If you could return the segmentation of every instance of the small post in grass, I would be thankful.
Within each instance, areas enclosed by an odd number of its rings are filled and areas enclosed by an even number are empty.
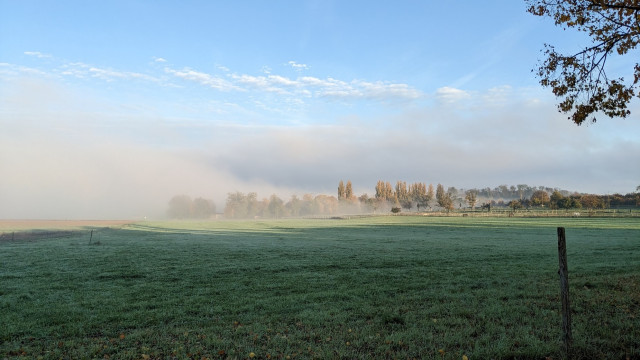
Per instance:
[[[562,315],[563,343],[566,356],[569,360],[571,357],[572,340],[571,323],[571,317],[569,295],[568,270],[567,263],[565,227],[557,227],[558,240],[559,268],[560,285],[561,289]]]
[[[93,228],[91,231],[89,244],[91,244],[93,232]]]

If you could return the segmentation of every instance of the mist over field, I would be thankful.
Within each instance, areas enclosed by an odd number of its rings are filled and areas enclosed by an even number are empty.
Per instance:
[[[439,3],[367,4],[366,14],[357,2],[323,4],[307,1],[290,4],[254,3],[250,6],[203,2],[195,6],[118,2],[77,5],[3,1],[0,19],[0,218],[75,219],[164,218],[170,197],[181,194],[212,199],[222,212],[228,192],[257,192],[260,199],[276,194],[286,201],[292,194],[335,195],[339,180],[352,180],[354,193],[374,195],[377,180],[432,183],[466,189],[525,184],[598,194],[629,193],[640,184],[640,105],[636,98],[630,105],[631,115],[625,120],[600,117],[596,124],[577,127],[556,109],[557,99],[531,73],[545,41],[572,48],[585,42],[584,35],[566,32],[528,14],[522,1],[482,3],[469,2],[461,11]],[[624,75],[633,69],[623,60],[611,63]]]
[[[638,121],[611,120],[595,126],[576,127],[565,121],[548,103],[519,100],[516,91],[505,89],[503,96],[516,98],[514,105],[474,103],[473,118],[460,113],[460,105],[438,100],[437,93],[429,106],[410,108],[396,115],[367,118],[356,116],[341,118],[330,124],[308,124],[287,127],[270,125],[245,126],[218,122],[207,123],[186,119],[154,117],[144,112],[131,112],[83,94],[73,93],[58,84],[39,83],[31,79],[4,84],[2,102],[0,145],[0,218],[93,219],[164,217],[170,196],[182,194],[212,198],[221,212],[228,192],[257,192],[260,198],[276,194],[285,200],[292,194],[302,195],[306,193],[335,195],[339,179],[351,179],[356,194],[374,195],[376,180],[437,183],[464,188],[526,183],[594,193],[632,192],[640,175],[640,168],[634,164],[640,156],[640,145],[623,135],[638,133]],[[621,129],[612,145],[595,136],[601,132],[612,131],[613,127]],[[87,103],[100,110],[86,110]]]

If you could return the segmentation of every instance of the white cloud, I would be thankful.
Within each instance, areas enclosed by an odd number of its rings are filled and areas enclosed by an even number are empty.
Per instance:
[[[48,54],[44,54],[40,52],[34,51],[25,51],[24,54],[29,56],[33,56],[39,58],[51,58],[52,56]]]
[[[471,98],[471,93],[460,89],[449,87],[443,87],[436,90],[436,97],[440,102],[445,103],[454,103],[463,100]]]
[[[46,73],[38,69],[33,68],[24,66],[6,63],[0,63],[0,75],[10,76],[13,77],[17,76],[26,75],[46,77],[47,75]]]
[[[70,76],[82,79],[86,79],[90,77],[100,79],[109,82],[117,80],[140,80],[157,83],[161,82],[160,78],[145,74],[133,72],[121,71],[110,69],[99,68],[91,65],[80,62],[71,62],[63,65],[60,69],[56,70],[59,74],[66,76]]]
[[[295,70],[298,71],[308,70],[310,68],[308,65],[304,64],[300,64],[294,61],[289,61],[288,64],[290,66]]]
[[[156,62],[165,63],[168,61],[166,59],[159,57],[154,57],[154,61]]]
[[[382,100],[399,98],[408,99],[417,99],[422,96],[421,92],[414,88],[413,88],[406,84],[398,84],[378,82],[372,83],[363,81],[359,81],[354,83],[359,87],[363,89],[363,93],[365,97],[369,98]]]
[[[193,81],[220,91],[242,91],[241,88],[222,78],[205,73],[192,70],[193,69],[185,68],[182,70],[176,70],[166,67],[165,72],[185,80]]]

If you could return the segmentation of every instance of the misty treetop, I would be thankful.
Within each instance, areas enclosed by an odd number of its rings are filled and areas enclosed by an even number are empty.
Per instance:
[[[205,219],[210,217],[216,213],[216,207],[213,201],[200,197],[193,199],[186,195],[175,195],[169,202],[169,207],[167,212],[168,218],[183,219]]]
[[[333,196],[321,195],[313,196],[307,193],[300,199],[297,195],[293,195],[286,203],[277,195],[273,194],[268,198],[259,199],[257,193],[253,192],[246,194],[240,192],[228,193],[224,214],[225,218],[232,219],[263,218],[274,218],[325,215],[332,215],[338,213],[338,199]]]

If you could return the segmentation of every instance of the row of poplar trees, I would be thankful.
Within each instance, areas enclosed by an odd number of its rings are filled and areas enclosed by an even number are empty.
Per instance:
[[[418,210],[430,207],[434,199],[439,207],[449,210],[453,209],[454,205],[454,200],[456,195],[453,188],[449,191],[445,191],[444,186],[438,184],[434,192],[433,185],[420,182],[409,184],[403,181],[397,181],[394,188],[390,183],[381,180],[377,182],[375,189],[375,198],[371,199],[366,194],[358,198],[354,195],[351,181],[347,181],[346,185],[342,180],[338,186],[338,200],[342,202],[349,201],[353,202],[357,200],[370,204],[374,203],[374,208],[379,208],[383,207],[411,209],[415,206]],[[477,191],[467,191],[465,198],[471,207],[475,206],[477,199]]]

